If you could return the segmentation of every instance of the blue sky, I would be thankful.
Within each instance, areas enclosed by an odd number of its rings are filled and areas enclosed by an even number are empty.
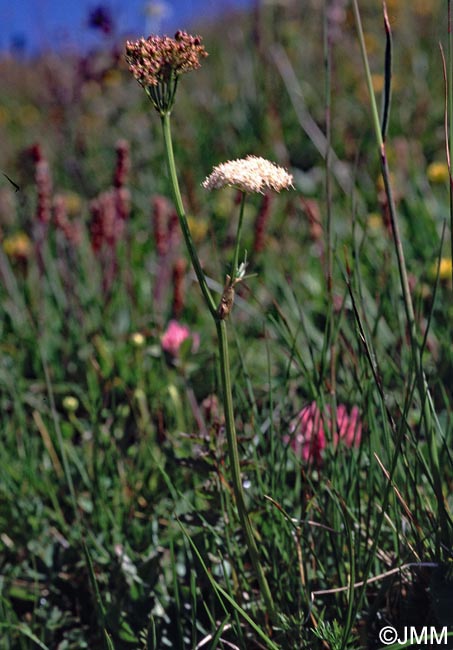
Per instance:
[[[110,7],[120,35],[148,35],[148,32],[171,32],[178,28],[189,28],[192,21],[201,15],[213,16],[218,10],[250,5],[252,0],[109,0],[98,0],[0,0],[0,51],[10,50],[13,43],[24,43],[26,52],[35,51],[43,48],[88,46],[100,42],[100,37],[87,27],[87,20],[90,10],[100,5]],[[146,7],[159,11],[159,6],[165,8],[166,18],[159,19],[146,13]]]

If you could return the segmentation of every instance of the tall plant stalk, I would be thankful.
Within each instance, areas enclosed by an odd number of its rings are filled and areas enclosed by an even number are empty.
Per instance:
[[[323,16],[324,27],[323,31],[324,35],[323,45],[325,76],[325,121],[326,139],[325,162],[325,185],[326,207],[326,232],[325,236],[326,244],[326,270],[327,306],[328,314],[326,336],[326,346],[329,346],[329,399],[331,418],[330,417],[331,439],[334,439],[336,423],[336,351],[334,327],[333,271],[334,245],[332,223],[332,187],[331,164],[331,101],[332,97],[331,88],[331,77],[332,45],[329,32],[328,7],[328,2],[325,2]]]
[[[207,307],[215,322],[217,334],[226,433],[234,495],[240,522],[252,564],[267,611],[269,618],[273,623],[277,620],[276,611],[270,589],[260,560],[254,532],[246,507],[241,477],[240,460],[234,414],[226,320],[219,315],[219,310],[209,289],[193,242],[182,202],[176,170],[171,133],[170,111],[161,115],[166,158],[172,191],[179,220],[189,255]],[[242,196],[237,236],[231,272],[233,281],[238,268],[239,240],[241,234],[245,195]]]
[[[172,191],[177,213],[187,249],[198,281],[207,306],[212,316],[217,319],[217,306],[207,284],[193,241],[188,224],[183,205],[176,171],[171,132],[170,113],[166,112],[161,116],[166,160],[169,174]]]

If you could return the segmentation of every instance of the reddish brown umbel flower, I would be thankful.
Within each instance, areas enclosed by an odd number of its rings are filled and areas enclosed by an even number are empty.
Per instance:
[[[143,87],[156,86],[162,81],[167,82],[173,72],[177,76],[181,74],[200,67],[199,57],[206,57],[207,53],[201,42],[201,36],[192,36],[183,31],[177,31],[174,38],[166,36],[150,36],[146,39],[142,37],[136,42],[126,41],[126,57],[130,70],[137,80]]]
[[[177,31],[174,38],[166,36],[150,36],[146,39],[142,38],[134,42],[126,41],[126,58],[131,72],[147,93],[156,109],[162,114],[169,113],[173,107],[178,78],[182,74],[200,67],[200,58],[207,56],[207,52],[201,42],[201,37],[190,35],[183,31]]]

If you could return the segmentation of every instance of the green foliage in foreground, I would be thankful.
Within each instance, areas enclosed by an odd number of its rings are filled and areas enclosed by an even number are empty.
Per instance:
[[[259,549],[280,619],[271,633],[241,533],[230,482],[213,328],[190,271],[186,270],[183,311],[176,314],[194,333],[175,357],[164,352],[160,338],[174,313],[173,286],[167,267],[184,254],[178,242],[168,257],[159,256],[153,234],[150,199],[168,190],[159,131],[132,80],[103,53],[88,60],[93,69],[77,77],[73,60],[42,59],[33,66],[38,85],[18,83],[29,74],[25,62],[2,62],[2,72],[8,80],[1,165],[21,185],[21,192],[2,187],[0,206],[3,249],[0,253],[0,648],[17,649],[274,648],[377,648],[382,626],[453,625],[451,564],[452,408],[452,306],[448,236],[441,235],[448,215],[447,184],[430,164],[443,159],[443,94],[433,53],[441,20],[434,10],[422,17],[403,3],[395,5],[393,110],[387,144],[425,374],[438,422],[434,435],[419,388],[390,231],[353,24],[347,15],[342,40],[333,44],[331,141],[338,157],[348,165],[351,192],[341,191],[335,166],[327,186],[323,160],[304,131],[307,122],[289,101],[288,89],[304,97],[307,110],[324,129],[325,86],[322,78],[322,16],[313,9],[308,17],[270,6],[261,16],[262,41],[252,48],[250,21],[222,40],[205,35],[209,56],[201,71],[182,81],[174,114],[177,167],[204,268],[220,298],[238,217],[233,190],[205,196],[199,185],[215,163],[252,152],[292,166],[296,191],[272,199],[263,250],[257,252],[255,218],[263,199],[252,199],[245,214],[244,237],[253,276],[239,291],[231,321],[231,367],[244,485]],[[131,214],[114,254],[115,274],[106,282],[110,259],[94,254],[89,241],[89,201],[111,184],[116,138],[125,136],[131,144]],[[43,142],[56,189],[76,204],[70,218],[81,226],[77,245],[52,225],[41,249],[33,239],[36,192],[29,160],[21,151],[38,139],[52,100],[57,105]],[[360,448],[334,443],[335,432],[328,429],[321,462],[307,460],[293,450],[291,435],[302,407],[315,401],[324,412],[341,404],[358,407],[363,427]],[[373,70],[383,71],[384,49],[380,14],[370,6],[365,22]],[[298,78],[285,87],[285,70],[267,56],[283,45]],[[326,215],[332,219],[333,288],[326,287]],[[31,237],[26,255],[13,254],[10,237],[25,230]],[[48,72],[64,92],[54,97]],[[16,107],[35,105],[35,112],[19,113]],[[439,459],[433,463],[432,436]],[[105,124],[95,122],[102,107]]]

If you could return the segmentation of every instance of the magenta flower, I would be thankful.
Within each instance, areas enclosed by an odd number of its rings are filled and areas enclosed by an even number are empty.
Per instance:
[[[360,420],[358,407],[354,406],[351,410],[350,416],[348,415],[346,407],[341,403],[337,408],[337,430],[334,435],[334,445],[336,446],[341,441],[349,447],[354,447],[358,448],[360,445],[362,429],[362,424]]]
[[[297,455],[301,457],[303,461],[318,465],[322,463],[323,450],[326,446],[326,439],[325,430],[330,431],[330,409],[327,408],[327,414],[322,414],[316,403],[312,402],[301,410],[297,418],[293,423],[290,430],[293,435],[291,444]],[[336,415],[337,425],[333,440],[334,448],[341,442],[348,447],[359,447],[361,439],[362,427],[358,407],[354,406],[349,415],[345,405],[341,404],[337,408]]]
[[[197,349],[199,342],[199,336],[191,333],[189,328],[185,325],[180,324],[177,320],[171,320],[169,323],[167,328],[161,338],[161,342],[163,350],[172,356],[176,357],[183,342],[188,338],[192,338],[193,344],[193,350]]]
[[[291,433],[295,434],[292,445],[297,455],[301,457],[306,462],[311,461],[317,465],[321,464],[322,457],[322,453],[326,445],[326,442],[321,413],[317,407],[316,402],[313,402],[301,410],[296,420],[291,427]]]

